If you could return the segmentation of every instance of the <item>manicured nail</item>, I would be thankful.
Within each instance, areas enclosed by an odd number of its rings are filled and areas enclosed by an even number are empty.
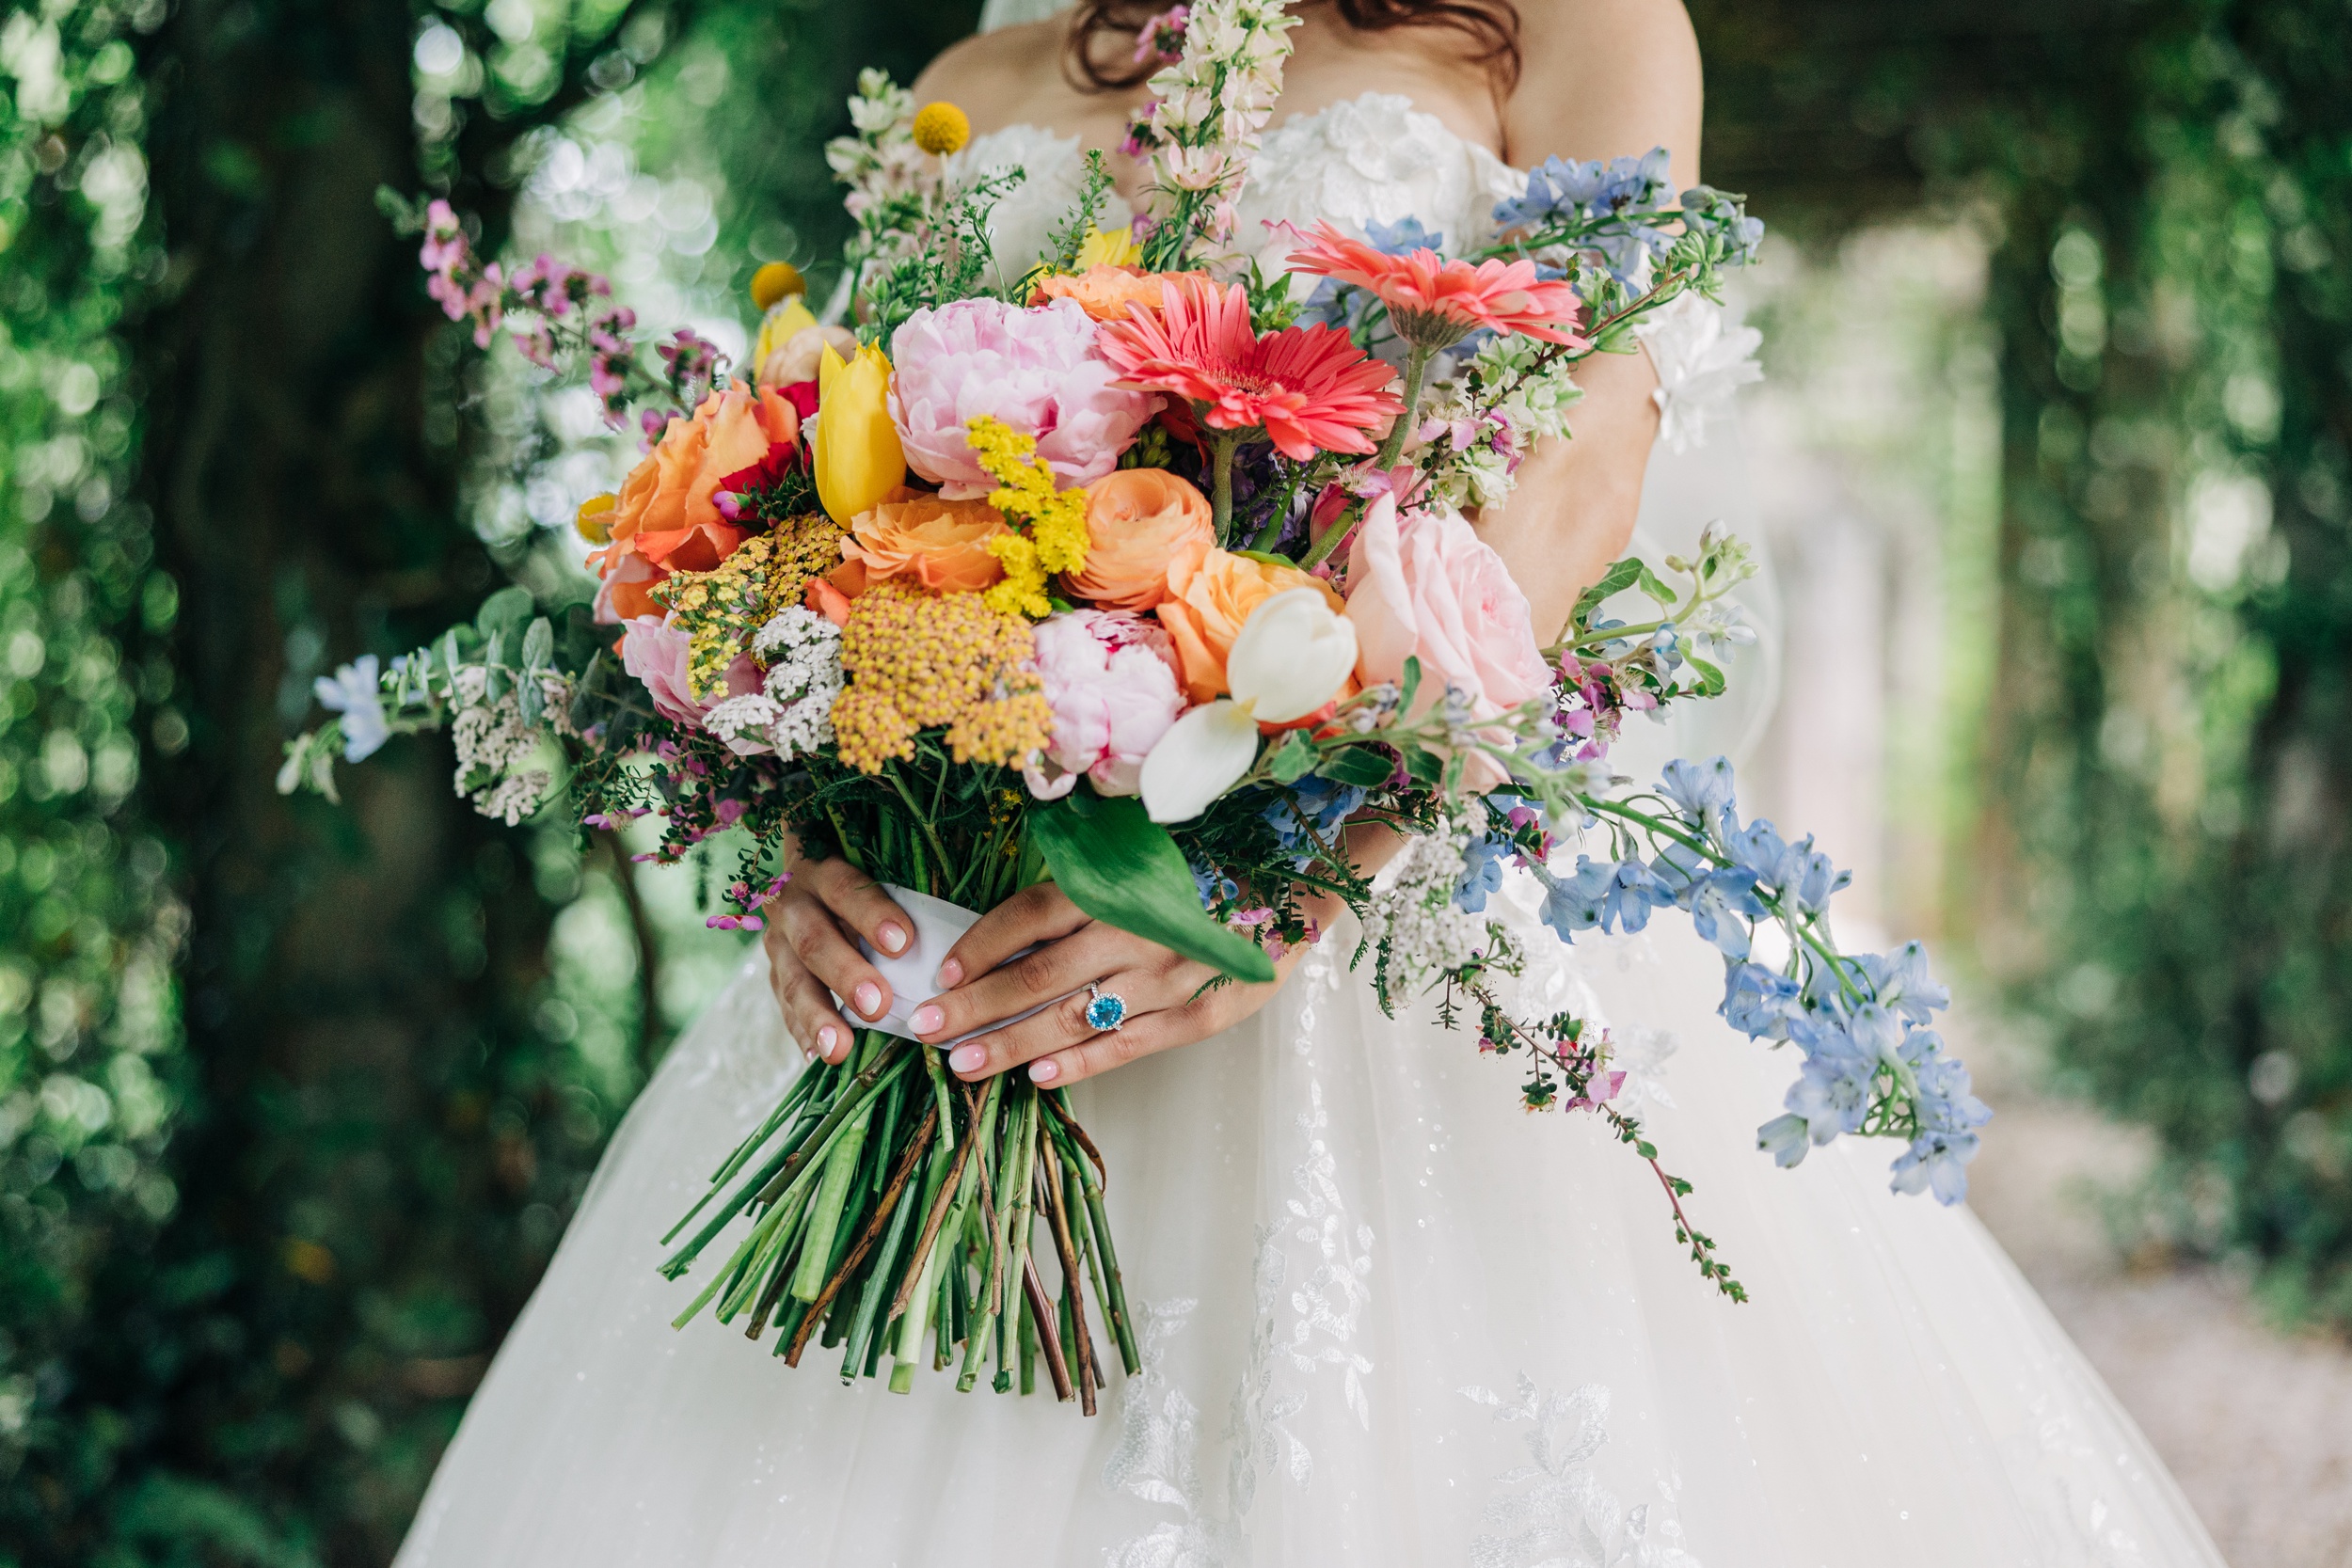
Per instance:
[[[908,938],[903,928],[894,923],[886,922],[880,927],[877,934],[881,947],[887,953],[898,954],[905,947]]]
[[[882,1007],[882,995],[879,986],[872,982],[865,982],[858,985],[853,991],[853,999],[855,1006],[860,1012],[870,1018],[878,1016]]]
[[[976,1042],[960,1047],[949,1055],[949,1066],[955,1072],[963,1073],[975,1071],[985,1065],[987,1054],[985,1048]]]
[[[944,1010],[934,1004],[926,1004],[914,1012],[910,1021],[911,1025],[917,1036],[926,1036],[937,1031],[944,1022]]]
[[[1059,1065],[1053,1058],[1044,1058],[1032,1064],[1029,1070],[1033,1083],[1043,1085],[1053,1082],[1060,1076]]]
[[[960,959],[950,957],[940,966],[935,982],[943,989],[951,989],[960,984],[965,974]]]
[[[829,1060],[833,1057],[839,1037],[838,1031],[830,1025],[820,1027],[818,1033],[818,1053]]]

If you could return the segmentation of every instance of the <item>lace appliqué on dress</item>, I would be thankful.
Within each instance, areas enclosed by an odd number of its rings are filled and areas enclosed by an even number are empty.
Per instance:
[[[1543,1392],[1522,1372],[1513,1400],[1475,1385],[1459,1390],[1471,1401],[1493,1408],[1498,1423],[1530,1423],[1521,1439],[1534,1464],[1514,1466],[1497,1477],[1498,1493],[1485,1510],[1486,1521],[1499,1532],[1476,1536],[1468,1554],[1472,1568],[1703,1568],[1679,1544],[1683,1529],[1672,1513],[1679,1482],[1664,1476],[1657,1480],[1658,1500],[1627,1506],[1598,1477],[1593,1463],[1607,1442],[1606,1421],[1612,1398],[1605,1385],[1584,1385],[1565,1392]]]
[[[1755,357],[1763,339],[1754,327],[1726,328],[1724,309],[1700,295],[1686,291],[1632,330],[1650,356],[1661,385],[1651,395],[1661,412],[1660,440],[1677,454],[1704,444],[1709,421],[1727,408],[1740,387],[1761,380],[1764,372]]]
[[[1253,1275],[1255,1316],[1248,1354],[1232,1396],[1225,1433],[1228,1490],[1222,1513],[1208,1511],[1200,1476],[1197,1407],[1158,1370],[1160,1347],[1192,1311],[1193,1301],[1146,1307],[1145,1371],[1130,1382],[1121,1402],[1122,1437],[1103,1475],[1106,1486],[1178,1509],[1183,1515],[1109,1551],[1111,1568],[1216,1568],[1238,1551],[1263,1479],[1279,1473],[1302,1488],[1313,1480],[1314,1455],[1295,1421],[1309,1407],[1311,1390],[1295,1380],[1336,1370],[1341,1402],[1359,1426],[1370,1430],[1371,1405],[1364,1381],[1375,1366],[1356,1343],[1369,1298],[1374,1233],[1368,1225],[1351,1222],[1326,1135],[1329,1123],[1319,1081],[1308,1077],[1309,1106],[1294,1119],[1302,1144],[1280,1220],[1259,1228]],[[1311,1058],[1319,1000],[1335,987],[1334,962],[1328,951],[1318,950],[1296,979],[1303,998],[1293,1039],[1296,1055]],[[1304,1277],[1292,1286],[1294,1243],[1310,1247]]]
[[[1414,109],[1409,99],[1394,94],[1368,93],[1311,115],[1296,117],[1269,132],[1236,205],[1238,248],[1275,267],[1292,245],[1288,236],[1267,230],[1267,224],[1311,225],[1325,219],[1358,233],[1366,223],[1417,218],[1428,231],[1442,234],[1449,254],[1486,241],[1493,234],[1492,210],[1499,201],[1523,195],[1527,179],[1484,147],[1467,142],[1433,116]]]

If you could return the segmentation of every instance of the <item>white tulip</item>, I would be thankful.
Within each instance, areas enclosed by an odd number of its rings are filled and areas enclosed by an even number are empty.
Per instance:
[[[1278,724],[1302,720],[1334,699],[1355,668],[1359,651],[1353,623],[1333,610],[1319,590],[1302,587],[1272,594],[1253,610],[1232,644],[1227,658],[1228,688],[1236,702],[1251,707],[1258,721]]]
[[[1253,610],[1227,654],[1227,682],[1232,695],[1187,711],[1158,741],[1142,765],[1138,790],[1152,821],[1182,822],[1199,815],[1247,773],[1256,759],[1260,722],[1285,724],[1311,715],[1335,699],[1356,667],[1357,648],[1353,624],[1332,610],[1320,590],[1302,588],[1272,594]]]

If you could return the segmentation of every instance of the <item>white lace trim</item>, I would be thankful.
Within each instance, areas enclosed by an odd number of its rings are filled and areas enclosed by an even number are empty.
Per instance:
[[[1755,357],[1763,340],[1760,331],[1750,327],[1726,328],[1724,309],[1695,293],[1684,293],[1633,329],[1648,354],[1661,382],[1652,396],[1661,415],[1660,439],[1677,454],[1704,444],[1709,420],[1725,410],[1740,387],[1761,380],[1764,372]]]

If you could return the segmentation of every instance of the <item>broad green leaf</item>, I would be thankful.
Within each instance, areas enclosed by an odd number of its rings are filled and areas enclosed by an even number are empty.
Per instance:
[[[477,615],[476,627],[486,639],[501,633],[519,633],[532,613],[534,602],[530,591],[516,586],[510,586],[491,594],[485,602]]]
[[[548,618],[541,616],[532,620],[524,638],[522,645],[522,659],[525,669],[534,671],[548,666],[553,652],[553,628]]]
[[[1032,809],[1027,816],[1028,834],[1060,890],[1088,915],[1211,966],[1238,980],[1264,983],[1276,976],[1272,961],[1254,942],[1223,926],[1205,912],[1185,858],[1165,828],[1151,822],[1138,798],[1100,798],[1082,787],[1061,800]]]
[[[1384,750],[1371,746],[1357,745],[1343,748],[1327,755],[1319,770],[1325,776],[1345,784],[1370,789],[1384,785],[1394,773],[1394,759]]]
[[[1276,782],[1285,784],[1294,783],[1314,769],[1318,759],[1317,750],[1302,732],[1293,731],[1268,759],[1269,772]]]
[[[1600,580],[1584,590],[1577,601],[1571,619],[1571,626],[1582,626],[1604,601],[1633,584],[1644,571],[1638,559],[1628,558],[1613,562]]]

